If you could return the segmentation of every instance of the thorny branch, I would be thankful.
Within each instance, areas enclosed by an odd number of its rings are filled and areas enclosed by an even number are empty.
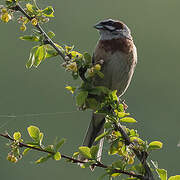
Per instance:
[[[19,141],[18,145],[20,148],[24,147],[32,149],[38,151],[43,152],[54,155],[55,153],[51,151],[49,151],[39,147],[33,147],[27,144],[20,142]],[[145,178],[141,175],[136,174],[129,172],[117,169],[113,168],[115,169],[112,169],[113,173],[120,173],[128,175],[134,177],[138,178],[142,180],[149,180]],[[73,163],[86,163],[88,162],[81,161],[79,160],[66,155],[61,154],[61,157],[65,159],[69,160]],[[94,166],[107,169],[110,167],[106,165],[105,165],[102,163],[98,161],[95,163],[91,165]],[[11,141],[15,141],[8,133],[4,134],[0,133],[0,137],[1,136],[10,140]]]

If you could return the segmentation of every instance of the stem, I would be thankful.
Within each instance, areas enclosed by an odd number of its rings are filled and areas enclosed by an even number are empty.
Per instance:
[[[49,151],[44,149],[40,147],[33,147],[27,144],[19,142],[18,146],[21,148],[24,147],[32,149],[38,151],[43,152],[54,155],[55,153],[56,152]],[[148,180],[146,179],[141,175],[136,174],[129,172],[117,169],[115,169],[111,170],[115,173],[120,173],[135,177],[143,180]],[[71,161],[73,162],[71,163],[86,163],[88,162],[81,161],[77,159],[75,159],[66,155],[61,154],[61,156],[62,158],[67,159]],[[102,162],[97,161],[94,165],[93,163],[92,166],[100,167],[105,169],[109,168],[108,166],[101,163]],[[0,137],[1,136],[5,138],[10,140],[11,141],[15,141],[8,133],[4,134],[0,133]]]

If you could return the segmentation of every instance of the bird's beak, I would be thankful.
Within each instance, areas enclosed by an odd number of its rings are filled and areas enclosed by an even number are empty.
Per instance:
[[[100,24],[102,23],[97,23],[99,24],[95,24],[93,27],[98,30],[105,28]]]

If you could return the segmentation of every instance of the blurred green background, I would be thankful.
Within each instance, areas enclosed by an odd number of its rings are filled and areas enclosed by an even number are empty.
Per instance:
[[[123,20],[130,27],[136,45],[138,50],[138,64],[131,84],[124,98],[129,107],[129,112],[138,120],[138,124],[133,126],[138,130],[142,137],[149,141],[158,140],[164,142],[164,147],[161,151],[156,151],[149,157],[153,160],[158,160],[160,167],[168,170],[169,175],[180,174],[180,150],[177,146],[180,139],[180,122],[179,118],[180,90],[180,85],[179,81],[180,75],[180,54],[179,45],[180,35],[179,31],[180,27],[180,13],[179,9],[180,5],[180,0],[151,0],[147,1],[143,0],[110,0],[93,0],[89,1],[79,0],[54,0],[48,1],[40,0],[39,3],[42,8],[48,5],[54,5],[56,18],[44,27],[56,33],[56,42],[71,45],[75,45],[76,49],[82,52],[87,51],[92,53],[99,35],[96,30],[92,27],[97,21],[107,18],[111,18]],[[62,149],[62,153],[71,155],[81,143],[88,124],[91,117],[91,112],[78,112],[72,97],[65,89],[65,85],[72,82],[71,76],[59,65],[63,62],[60,58],[52,59],[41,64],[38,69],[26,70],[25,65],[29,55],[29,51],[33,44],[21,41],[17,38],[23,34],[19,29],[19,25],[14,22],[6,24],[0,23],[0,37],[1,41],[0,56],[0,133],[6,130],[10,133],[17,131],[21,131],[26,138],[26,128],[30,125],[35,125],[40,127],[45,134],[45,143],[52,143],[55,137],[63,137],[67,138],[67,142]],[[11,180],[16,179],[20,180],[41,179],[47,180],[68,179],[95,179],[104,172],[97,168],[93,173],[86,169],[81,169],[74,165],[68,164],[63,161],[59,162],[52,161],[39,165],[34,165],[32,160],[38,158],[41,154],[36,152],[30,153],[21,161],[17,164],[13,164],[5,160],[8,149],[5,145],[7,141],[0,137],[0,179],[4,179]],[[2,115],[16,115],[16,118],[7,118]],[[59,112],[56,114],[43,114],[46,113],[54,113]],[[29,114],[41,114],[39,115],[27,115]]]

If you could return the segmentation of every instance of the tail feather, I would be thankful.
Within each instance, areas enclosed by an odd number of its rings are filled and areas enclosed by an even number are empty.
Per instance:
[[[104,130],[105,116],[101,114],[99,114],[93,113],[91,121],[88,128],[83,142],[83,146],[87,146],[90,147],[94,145],[97,145],[98,142],[95,142],[95,138],[104,132]],[[101,156],[102,152],[104,139],[101,139],[99,143],[99,149],[97,155],[97,160],[99,161],[101,160]],[[85,161],[86,159],[81,156],[79,156],[79,160]],[[95,168],[93,167],[90,169],[92,170]]]

